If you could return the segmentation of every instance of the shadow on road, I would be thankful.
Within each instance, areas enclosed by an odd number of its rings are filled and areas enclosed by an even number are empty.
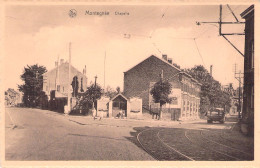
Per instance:
[[[124,137],[129,141],[136,145],[136,146],[150,155],[157,160],[187,160],[188,157],[185,158],[171,148],[177,149],[183,152],[183,155],[189,155],[196,160],[204,161],[211,160],[219,161],[238,160],[253,160],[254,156],[254,141],[252,138],[246,137],[241,133],[235,129],[234,130],[228,129],[224,129],[218,126],[231,126],[235,123],[225,123],[227,124],[214,123],[210,124],[201,122],[202,123],[194,123],[190,124],[190,127],[173,128],[157,127],[133,127],[134,132],[130,132],[131,137]],[[247,153],[244,157],[238,152]],[[139,142],[137,137],[139,133]],[[187,132],[190,135],[186,135]],[[217,127],[210,127],[215,126]]]
[[[137,136],[139,133],[151,127],[134,127],[133,130],[135,131],[131,132],[130,133],[131,137],[123,137],[134,144],[139,148],[142,150],[144,150],[146,152],[138,141]]]
[[[121,141],[128,141],[126,139],[118,138],[107,137],[101,136],[86,135],[84,134],[67,134],[73,136],[77,136],[89,138],[98,138],[107,139]]]

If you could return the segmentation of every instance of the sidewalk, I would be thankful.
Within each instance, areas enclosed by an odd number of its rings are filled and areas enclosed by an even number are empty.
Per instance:
[[[126,118],[122,119],[110,118],[102,118],[100,121],[99,118],[94,120],[95,119],[91,116],[79,116],[67,115],[69,116],[65,116],[71,121],[81,125],[94,125],[103,126],[122,127],[146,127],[144,126],[151,127],[172,127],[177,125],[180,124],[192,123],[204,121],[199,119],[200,120],[182,121],[176,121],[164,120],[160,120],[144,117],[143,117],[139,119],[134,119]]]

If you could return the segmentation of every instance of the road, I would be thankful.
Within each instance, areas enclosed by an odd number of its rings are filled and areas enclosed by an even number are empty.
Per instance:
[[[94,120],[90,117],[82,116],[67,116],[58,113],[45,110],[25,108],[6,108],[5,117],[5,134],[6,160],[23,160],[27,161],[44,160],[253,160],[253,140],[242,136],[236,131],[232,131],[233,122],[227,122],[223,124],[214,123],[208,124],[204,121],[178,123],[180,122],[151,121],[147,121],[111,119]]]

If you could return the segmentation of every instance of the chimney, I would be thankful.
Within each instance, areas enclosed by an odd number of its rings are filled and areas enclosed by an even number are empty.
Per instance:
[[[168,58],[168,61],[171,65],[172,63],[172,58]]]
[[[212,71],[213,65],[210,65],[210,76],[212,76]]]
[[[64,63],[64,59],[60,59],[60,64],[63,64]]]
[[[167,56],[168,55],[164,54],[162,56],[162,60],[163,58],[166,62],[167,60]]]

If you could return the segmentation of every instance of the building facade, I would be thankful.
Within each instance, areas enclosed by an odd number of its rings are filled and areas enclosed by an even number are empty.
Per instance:
[[[62,60],[60,60],[60,63],[56,62],[55,64],[55,68],[43,74],[43,90],[50,100],[51,92],[51,91],[55,91],[55,97],[68,97],[68,90],[70,89],[70,93],[72,93],[73,89],[71,83],[72,85],[73,78],[77,77],[79,89],[79,93],[83,88],[83,91],[86,91],[87,87],[86,67],[84,68],[82,73],[75,68],[71,65],[71,72],[70,79],[68,79],[69,77],[69,63]],[[69,87],[68,89],[68,84],[70,84],[70,88]]]
[[[243,129],[245,133],[253,134],[254,126],[254,4],[247,9],[243,12],[241,13],[241,17],[246,20],[245,21],[245,35],[244,66],[244,83],[243,102],[242,119],[242,123],[246,125],[246,129]]]
[[[171,59],[167,59],[167,55],[163,55],[163,59],[152,55],[146,59],[124,73],[124,95],[128,97],[141,97],[142,101],[143,108],[148,109],[152,111],[159,108],[159,103],[154,103],[153,98],[150,92],[154,84],[160,80],[160,76],[163,72],[163,80],[167,80],[171,83],[172,87],[172,92],[170,96],[174,100],[169,104],[165,104],[163,107],[163,112],[166,114],[171,115],[170,117],[175,120],[182,119],[193,119],[198,118],[199,114],[200,98],[199,94],[201,89],[201,84],[199,83],[188,74],[180,69],[180,67],[175,64],[173,64]],[[172,116],[171,112],[177,113],[177,116]]]

